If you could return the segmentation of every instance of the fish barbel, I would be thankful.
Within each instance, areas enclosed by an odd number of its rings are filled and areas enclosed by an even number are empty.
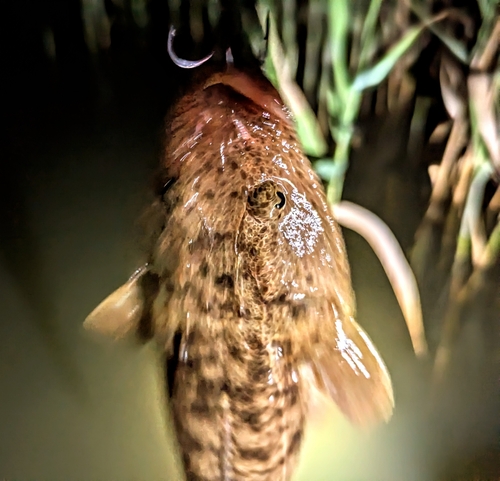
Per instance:
[[[329,397],[353,423],[366,426],[391,418],[394,403],[391,381],[386,368],[369,337],[355,321],[355,303],[343,236],[328,207],[323,186],[299,144],[291,117],[275,89],[262,75],[245,73],[231,66],[221,72],[207,68],[200,81],[176,103],[167,124],[165,149],[160,168],[160,186],[153,208],[158,222],[147,265],[96,308],[86,321],[86,326],[119,337],[137,329],[146,316],[150,321],[152,335],[166,355],[171,407],[187,480],[220,481],[226,480],[285,481],[292,478],[311,402],[320,392]],[[146,279],[153,280],[154,289],[144,289]]]

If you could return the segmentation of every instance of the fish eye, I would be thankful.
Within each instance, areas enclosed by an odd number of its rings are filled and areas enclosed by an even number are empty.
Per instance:
[[[249,193],[247,203],[248,212],[253,216],[262,219],[276,219],[281,217],[286,201],[286,196],[279,185],[272,181],[266,180],[258,185]]]
[[[279,191],[277,191],[276,194],[280,201],[276,205],[275,203],[275,208],[280,209],[281,209],[285,206],[286,202],[286,198],[283,192]]]

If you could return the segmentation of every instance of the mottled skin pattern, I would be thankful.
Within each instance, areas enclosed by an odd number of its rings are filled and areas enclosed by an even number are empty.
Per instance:
[[[167,141],[160,174],[165,186],[153,207],[162,224],[151,254],[151,269],[160,279],[159,292],[153,303],[153,329],[155,338],[170,356],[178,356],[171,395],[175,426],[188,480],[220,481],[224,480],[289,481],[298,457],[312,386],[327,393],[353,421],[365,424],[389,416],[392,409],[392,393],[384,365],[354,321],[354,301],[350,281],[350,274],[342,235],[327,206],[321,183],[300,149],[292,123],[276,92],[263,79],[255,79],[254,89],[245,96],[245,82],[238,93],[223,80],[208,81],[204,81],[178,102],[167,128]],[[260,97],[260,93],[277,98],[271,107]],[[180,340],[176,353],[173,338]]]

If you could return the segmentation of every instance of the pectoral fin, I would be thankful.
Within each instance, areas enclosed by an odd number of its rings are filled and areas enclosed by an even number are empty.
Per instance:
[[[354,424],[366,427],[370,427],[379,422],[386,422],[391,418],[394,406],[393,390],[390,376],[385,365],[372,342],[366,333],[350,316],[342,322],[338,317],[335,321],[335,328],[336,334],[330,345],[320,345],[315,348],[312,361],[309,365],[310,373],[309,380],[314,387],[330,397],[350,421]]]
[[[140,333],[147,299],[144,290],[144,278],[149,272],[148,266],[146,265],[137,270],[128,281],[116,290],[105,299],[88,315],[83,324],[85,329],[109,336],[115,339],[120,339]]]

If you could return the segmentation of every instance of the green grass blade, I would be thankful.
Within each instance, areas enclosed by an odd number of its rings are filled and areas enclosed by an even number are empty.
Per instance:
[[[365,70],[357,75],[354,80],[353,87],[355,90],[360,91],[378,85],[387,77],[394,66],[397,62],[412,45],[418,37],[425,27],[426,26],[421,25],[409,29],[405,35],[373,66]]]
[[[371,0],[363,25],[361,36],[361,51],[359,61],[359,67],[364,68],[372,45],[375,40],[375,30],[382,2],[382,0]]]
[[[314,162],[314,168],[317,173],[320,177],[322,179],[329,182],[331,178],[337,175],[338,168],[331,158],[329,159],[320,159]]]
[[[348,94],[349,84],[349,77],[347,63],[347,45],[349,30],[350,15],[349,4],[349,0],[337,0],[329,2],[328,17],[328,23],[331,46],[332,58],[332,63],[335,87],[341,98],[346,98]]]
[[[325,155],[328,147],[315,114],[301,90],[292,77],[289,64],[279,37],[274,16],[270,13],[270,27],[268,43],[268,55],[266,59],[265,66],[266,75],[280,93],[281,97],[291,110],[295,117],[297,132],[300,141],[305,153],[312,156],[319,157]]]

